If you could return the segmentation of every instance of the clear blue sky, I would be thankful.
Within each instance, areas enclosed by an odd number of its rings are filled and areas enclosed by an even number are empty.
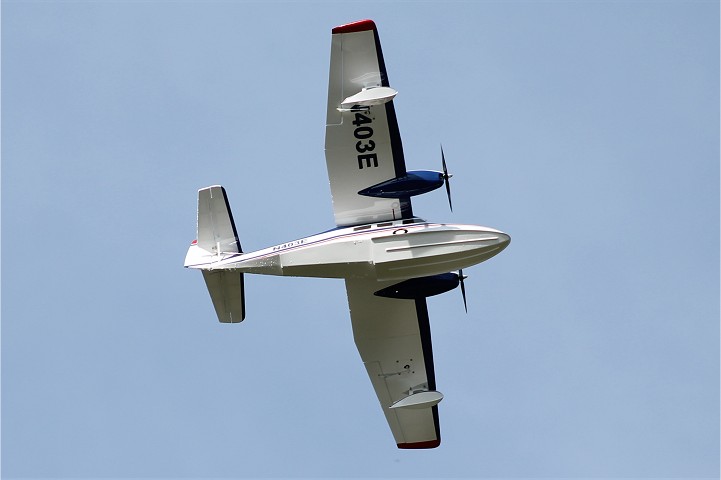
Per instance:
[[[717,477],[719,472],[719,3],[711,1],[561,2],[328,2],[2,1],[2,477],[584,477]],[[440,142],[453,173],[454,213],[440,191],[415,200],[414,212],[431,220],[487,225],[509,232],[514,241],[500,256],[468,270],[469,315],[456,291],[429,300],[438,389],[446,395],[440,407],[443,444],[433,451],[397,451],[353,342],[342,281],[247,276],[247,320],[241,325],[219,325],[200,274],[182,269],[184,254],[195,233],[196,189],[216,183],[226,185],[244,249],[260,248],[331,228],[333,221],[323,150],[331,27],[369,17],[378,24],[391,85],[400,92],[395,103],[409,169],[438,168]]]

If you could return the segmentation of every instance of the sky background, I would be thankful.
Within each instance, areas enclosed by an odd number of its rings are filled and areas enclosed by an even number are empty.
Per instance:
[[[714,1],[556,2],[382,2],[4,1],[2,11],[2,477],[173,477],[717,477],[719,473],[719,3]],[[195,237],[196,189],[217,183],[226,186],[244,251],[256,250],[334,227],[323,149],[331,28],[366,17],[376,20],[382,43],[409,169],[439,169],[441,142],[453,177],[454,213],[441,190],[414,199],[414,213],[430,220],[487,225],[508,232],[514,241],[500,256],[467,270],[468,316],[457,290],[429,300],[438,389],[446,395],[439,407],[443,443],[437,450],[398,451],[353,342],[342,280],[246,276],[247,321],[239,325],[219,325],[200,274],[182,267],[187,246]]]

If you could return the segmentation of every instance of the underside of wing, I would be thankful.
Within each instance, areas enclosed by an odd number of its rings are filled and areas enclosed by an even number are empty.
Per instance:
[[[410,198],[381,198],[359,195],[360,191],[388,180],[403,176],[406,172],[402,146],[393,101],[396,92],[390,88],[376,27],[372,21],[366,20],[333,28],[329,83],[325,151],[336,225],[343,226],[412,217]]]
[[[364,279],[346,279],[346,285],[355,342],[396,442],[399,448],[436,448],[440,443],[440,433],[437,404],[443,396],[436,390],[429,320],[425,299],[410,300],[386,298],[374,295],[376,291],[388,287],[390,283]]]

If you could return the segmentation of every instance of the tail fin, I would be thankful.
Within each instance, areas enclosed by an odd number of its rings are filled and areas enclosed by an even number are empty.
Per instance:
[[[241,253],[242,251],[225,190],[222,186],[211,186],[198,191],[197,239],[191,246],[186,257],[185,266],[201,269],[219,320],[224,323],[237,323],[242,321],[245,316],[243,273],[225,269],[212,269],[212,263],[221,259],[227,254]]]
[[[197,246],[216,255],[220,255],[224,253],[238,253],[242,251],[225,190],[222,186],[211,186],[198,191]]]

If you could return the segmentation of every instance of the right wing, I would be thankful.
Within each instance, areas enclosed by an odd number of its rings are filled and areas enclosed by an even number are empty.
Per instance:
[[[440,443],[440,431],[437,404],[441,396],[436,390],[429,320],[425,299],[407,300],[386,298],[373,295],[377,291],[388,286],[394,282],[379,282],[369,279],[345,279],[351,316],[354,339],[398,447],[416,449],[437,447]],[[426,401],[424,405],[400,406],[417,398],[426,398],[436,396],[435,403]]]
[[[406,169],[393,101],[377,102],[352,111],[347,105],[340,112],[341,104],[350,97],[358,98],[363,89],[369,94],[373,88],[389,86],[385,65],[375,24],[369,19],[334,28],[332,36],[325,146],[326,161],[330,183],[336,224],[340,226],[377,222],[412,217],[410,198],[377,198],[359,195],[359,191],[382,182],[405,175]]]

